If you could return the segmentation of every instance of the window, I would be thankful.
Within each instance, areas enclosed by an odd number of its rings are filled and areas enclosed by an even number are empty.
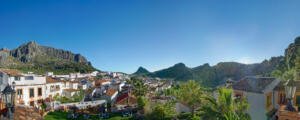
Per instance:
[[[42,96],[42,88],[38,88],[38,96]]]
[[[34,97],[34,89],[32,88],[30,88],[29,92],[29,96],[32,97]]]
[[[25,76],[25,80],[33,80],[35,78],[32,76]]]
[[[20,81],[20,77],[16,76],[14,77],[15,81]]]
[[[266,101],[266,107],[269,108],[272,104],[272,97],[271,99],[272,95],[271,97],[272,94],[267,94]]]
[[[22,90],[23,89],[17,89],[17,95],[23,95]]]

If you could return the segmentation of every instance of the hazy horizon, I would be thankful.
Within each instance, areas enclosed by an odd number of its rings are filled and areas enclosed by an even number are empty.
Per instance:
[[[207,63],[214,65],[220,62],[229,62],[233,61],[243,63],[257,63],[275,56],[283,55],[284,51],[295,38],[300,35],[300,17],[298,10],[299,1],[280,2],[280,0],[272,1],[263,1],[259,0],[249,1],[240,1],[236,0],[228,1],[217,0],[201,1],[174,1],[172,2],[157,0],[146,1],[131,0],[127,1],[43,1],[1,2],[0,7],[0,33],[1,47],[6,47],[12,49],[26,42],[33,40],[42,45],[68,50],[81,54],[91,61],[94,67],[106,71],[116,71],[130,73],[134,72],[141,66],[151,71],[163,69],[172,66],[177,63],[181,62],[185,64],[189,67],[195,67]]]

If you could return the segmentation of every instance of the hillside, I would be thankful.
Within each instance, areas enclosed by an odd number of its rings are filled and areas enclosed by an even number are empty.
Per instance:
[[[205,86],[214,87],[223,83],[228,79],[236,80],[240,80],[242,78],[246,76],[271,76],[272,71],[273,71],[279,67],[285,60],[286,59],[282,56],[278,56],[280,57],[272,57],[272,58],[268,60],[264,60],[263,62],[254,64],[245,64],[234,62],[221,62],[213,66],[211,66],[207,63],[197,67],[191,68],[187,67],[185,64],[181,63],[175,64],[174,66],[161,70],[146,74],[147,76],[154,77],[173,79],[177,81],[196,80],[197,81]]]
[[[1,68],[5,68],[18,69],[25,72],[30,71],[31,71],[42,74],[48,71],[52,71],[56,73],[57,74],[63,74],[73,72],[83,72],[81,73],[90,72],[96,69],[91,65],[91,64],[86,58],[79,54],[75,54],[69,51],[54,48],[46,46],[42,46],[38,44],[35,42],[29,42],[27,43],[22,45],[12,50],[4,49],[0,50],[0,66]]]

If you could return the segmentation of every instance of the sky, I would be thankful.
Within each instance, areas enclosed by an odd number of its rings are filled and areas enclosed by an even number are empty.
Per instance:
[[[283,55],[285,49],[298,36],[300,36],[300,16],[299,11],[300,1],[298,0],[227,0],[79,0],[71,0],[67,1],[63,0],[41,0],[28,1],[0,0],[0,47],[4,47],[12,49],[26,42],[34,40],[39,44],[69,50],[75,53],[79,53],[85,56],[98,69],[106,71],[117,71],[129,73],[135,72],[140,65],[151,71],[155,71],[164,68],[169,67],[180,62],[184,63],[189,67],[195,67],[207,63],[214,65],[220,62],[234,61],[244,63],[253,63],[260,62],[273,56]]]

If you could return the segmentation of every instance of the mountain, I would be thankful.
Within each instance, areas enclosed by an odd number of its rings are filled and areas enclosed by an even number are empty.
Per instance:
[[[298,37],[294,40],[294,43],[291,43],[285,51],[285,56],[286,66],[287,68],[291,68],[295,67],[296,63],[295,63],[297,58],[300,58],[300,36]]]
[[[136,75],[140,75],[149,74],[150,72],[146,69],[142,67],[139,67],[137,71],[134,73],[132,74]]]
[[[21,61],[26,63],[35,61],[38,57],[44,57],[46,56],[50,58],[65,60],[73,62],[81,63],[89,65],[90,63],[86,60],[87,59],[79,54],[75,54],[69,51],[67,51],[60,49],[56,49],[51,47],[43,46],[38,45],[36,42],[32,41],[30,43],[24,44],[17,48],[11,51],[10,52],[11,56],[12,56]]]
[[[62,50],[63,49],[58,49],[46,46],[42,46],[33,41],[32,41],[17,47],[18,48],[12,50],[4,49],[0,50],[0,67],[3,68],[19,69],[25,72],[28,71],[32,71],[38,73],[44,73],[47,71],[52,71],[58,74],[62,74],[72,72],[90,72],[94,70],[96,70],[95,69],[87,59],[83,56],[79,54],[75,54],[70,51]]]
[[[162,78],[173,79],[176,81],[196,80],[206,86],[213,87],[214,87],[225,82],[227,79],[238,80],[246,76],[251,76],[255,75],[260,76],[270,76],[271,72],[276,69],[277,64],[281,61],[284,61],[284,58],[281,56],[277,57],[274,57],[269,60],[266,60],[261,63],[253,64],[245,64],[234,62],[221,62],[216,65],[212,66],[211,66],[207,63],[197,67],[191,68],[187,67],[185,64],[181,63],[175,64],[174,66],[161,70],[146,74],[147,76],[152,77],[157,77]]]
[[[187,67],[185,64],[181,63],[175,64],[174,66],[161,70],[146,74],[147,76],[154,77],[173,79],[176,81],[180,81],[195,80],[204,85],[205,86],[214,87],[218,85],[223,84],[228,79],[236,80],[236,81],[246,76],[271,76],[272,71],[276,69],[281,62],[285,60],[283,56],[278,56],[280,57],[272,57],[272,58],[268,60],[264,60],[263,62],[254,64],[245,64],[234,62],[221,62],[213,66],[211,66],[207,63],[197,67],[191,68]]]
[[[176,80],[184,80],[191,79],[193,74],[190,68],[186,67],[185,64],[181,63],[177,63],[179,64],[175,64],[174,66],[170,67],[169,68],[154,72],[151,76],[153,77],[168,78],[172,78]]]

